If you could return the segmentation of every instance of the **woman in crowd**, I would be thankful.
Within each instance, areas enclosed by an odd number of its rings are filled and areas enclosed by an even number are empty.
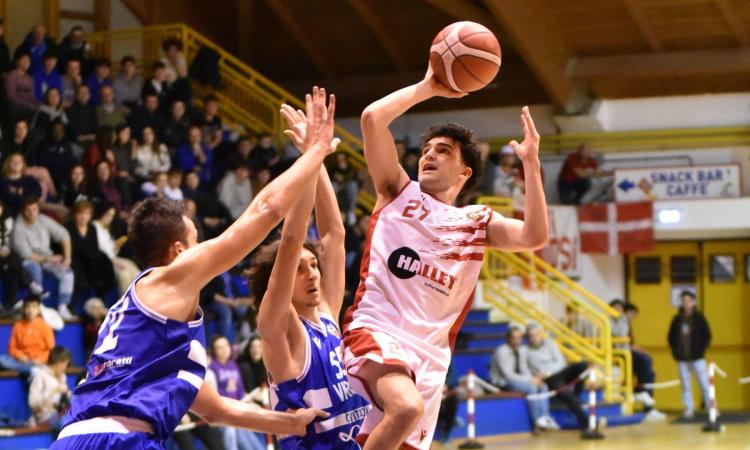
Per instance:
[[[170,156],[167,147],[159,142],[152,127],[148,126],[143,129],[142,136],[142,143],[136,148],[134,174],[142,181],[151,180],[155,174],[169,171],[171,165]]]
[[[34,115],[30,126],[33,129],[46,131],[53,122],[58,120],[67,125],[68,119],[65,111],[62,106],[61,94],[57,88],[51,87],[44,94],[43,102]]]
[[[96,231],[91,222],[93,211],[92,203],[86,199],[75,204],[71,212],[72,217],[65,226],[70,235],[72,247],[72,266],[75,276],[77,292],[85,292],[91,288],[98,297],[104,297],[114,288],[115,279],[113,266],[107,255],[100,251]]]
[[[63,185],[61,195],[65,207],[72,208],[74,204],[81,200],[88,199],[88,184],[86,178],[84,166],[80,164],[77,164],[72,167],[67,181]]]
[[[130,259],[118,256],[118,252],[124,242],[124,238],[115,240],[110,230],[111,225],[116,217],[116,208],[111,204],[103,202],[96,206],[93,224],[96,231],[97,239],[100,251],[107,255],[113,265],[119,294],[123,294],[127,289],[132,281],[140,272],[139,267]]]

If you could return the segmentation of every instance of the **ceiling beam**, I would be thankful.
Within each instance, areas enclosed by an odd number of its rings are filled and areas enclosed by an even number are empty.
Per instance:
[[[404,54],[402,48],[398,43],[393,33],[389,32],[386,25],[377,14],[366,0],[349,0],[349,2],[360,17],[366,24],[373,33],[386,52],[390,59],[395,64],[396,68],[402,71],[407,70],[408,66],[408,59]]]
[[[648,45],[653,52],[659,52],[665,50],[655,31],[652,25],[643,12],[640,6],[637,2],[637,0],[622,0],[623,3],[645,39]]]
[[[565,77],[565,71],[568,61],[575,56],[573,50],[567,46],[562,36],[544,11],[543,7],[534,0],[515,1],[495,0],[485,0],[485,3],[501,27],[508,32],[513,43],[533,72],[547,91],[554,102],[560,106],[566,106],[571,96],[573,87],[570,81]]]
[[[306,33],[297,19],[288,9],[288,6],[283,4],[282,0],[267,0],[267,3],[277,17],[302,47],[320,72],[325,75],[332,75],[331,66],[326,58],[316,45],[314,45],[314,40]]]
[[[474,4],[467,0],[426,0],[426,2],[432,5],[446,14],[459,19],[471,21],[483,24],[489,28],[494,25],[495,21],[491,14],[489,14]]]
[[[728,74],[740,72],[746,73],[750,72],[750,47],[740,49],[719,49],[696,51],[657,53],[596,57],[576,58],[570,61],[567,74],[571,79],[587,79],[607,77],[626,78],[640,78],[669,76],[676,77],[683,76]]]
[[[744,47],[750,46],[750,35],[747,29],[743,23],[739,18],[736,10],[732,4],[727,0],[714,0],[720,10],[723,17],[727,23],[735,38],[740,45]]]

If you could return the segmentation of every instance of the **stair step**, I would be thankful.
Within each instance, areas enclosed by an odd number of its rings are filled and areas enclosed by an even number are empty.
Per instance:
[[[30,428],[29,427],[15,428],[0,428],[0,448],[5,449],[24,450],[28,450],[44,448],[48,448],[53,442],[53,437],[49,426],[39,426]]]
[[[492,356],[493,350],[479,349],[477,350],[459,350],[454,353],[452,360],[453,370],[456,376],[459,377],[466,375],[469,369],[471,369],[480,377],[486,380],[488,379],[489,371],[489,366]]]
[[[478,321],[485,322],[489,321],[490,313],[491,309],[471,309],[466,317],[466,321],[471,321],[473,322]]]
[[[507,332],[508,324],[503,322],[472,321],[466,321],[461,328],[461,333],[470,333],[481,334],[494,333],[503,334]]]

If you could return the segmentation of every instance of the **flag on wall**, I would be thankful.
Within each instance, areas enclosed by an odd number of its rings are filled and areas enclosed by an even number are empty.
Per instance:
[[[579,227],[581,239],[581,251],[585,253],[601,253],[613,255],[630,253],[645,250],[650,250],[654,244],[653,202],[636,202],[634,203],[614,203],[583,205],[579,207]]]

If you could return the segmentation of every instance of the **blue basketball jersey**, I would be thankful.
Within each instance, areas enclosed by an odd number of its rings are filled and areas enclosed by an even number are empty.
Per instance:
[[[150,309],[138,300],[135,291],[135,284],[149,273],[150,268],[139,275],[119,301],[112,306],[100,329],[96,346],[87,365],[87,373],[84,380],[75,390],[65,424],[103,416],[123,416],[152,423],[156,439],[162,441],[168,438],[192,404],[203,382],[207,362],[203,324],[203,313],[199,308],[196,319],[187,323],[170,319]]]
[[[279,439],[282,450],[326,450],[331,449],[352,450],[361,448],[354,440],[360,430],[369,409],[369,403],[351,390],[342,362],[341,353],[341,336],[336,322],[329,316],[321,315],[321,325],[301,318],[307,336],[306,343],[306,361],[301,374],[297,379],[289,380],[277,385],[272,383],[272,407],[278,411],[312,407],[327,411],[330,415],[329,419],[318,418],[308,426],[306,437],[288,436]]]

